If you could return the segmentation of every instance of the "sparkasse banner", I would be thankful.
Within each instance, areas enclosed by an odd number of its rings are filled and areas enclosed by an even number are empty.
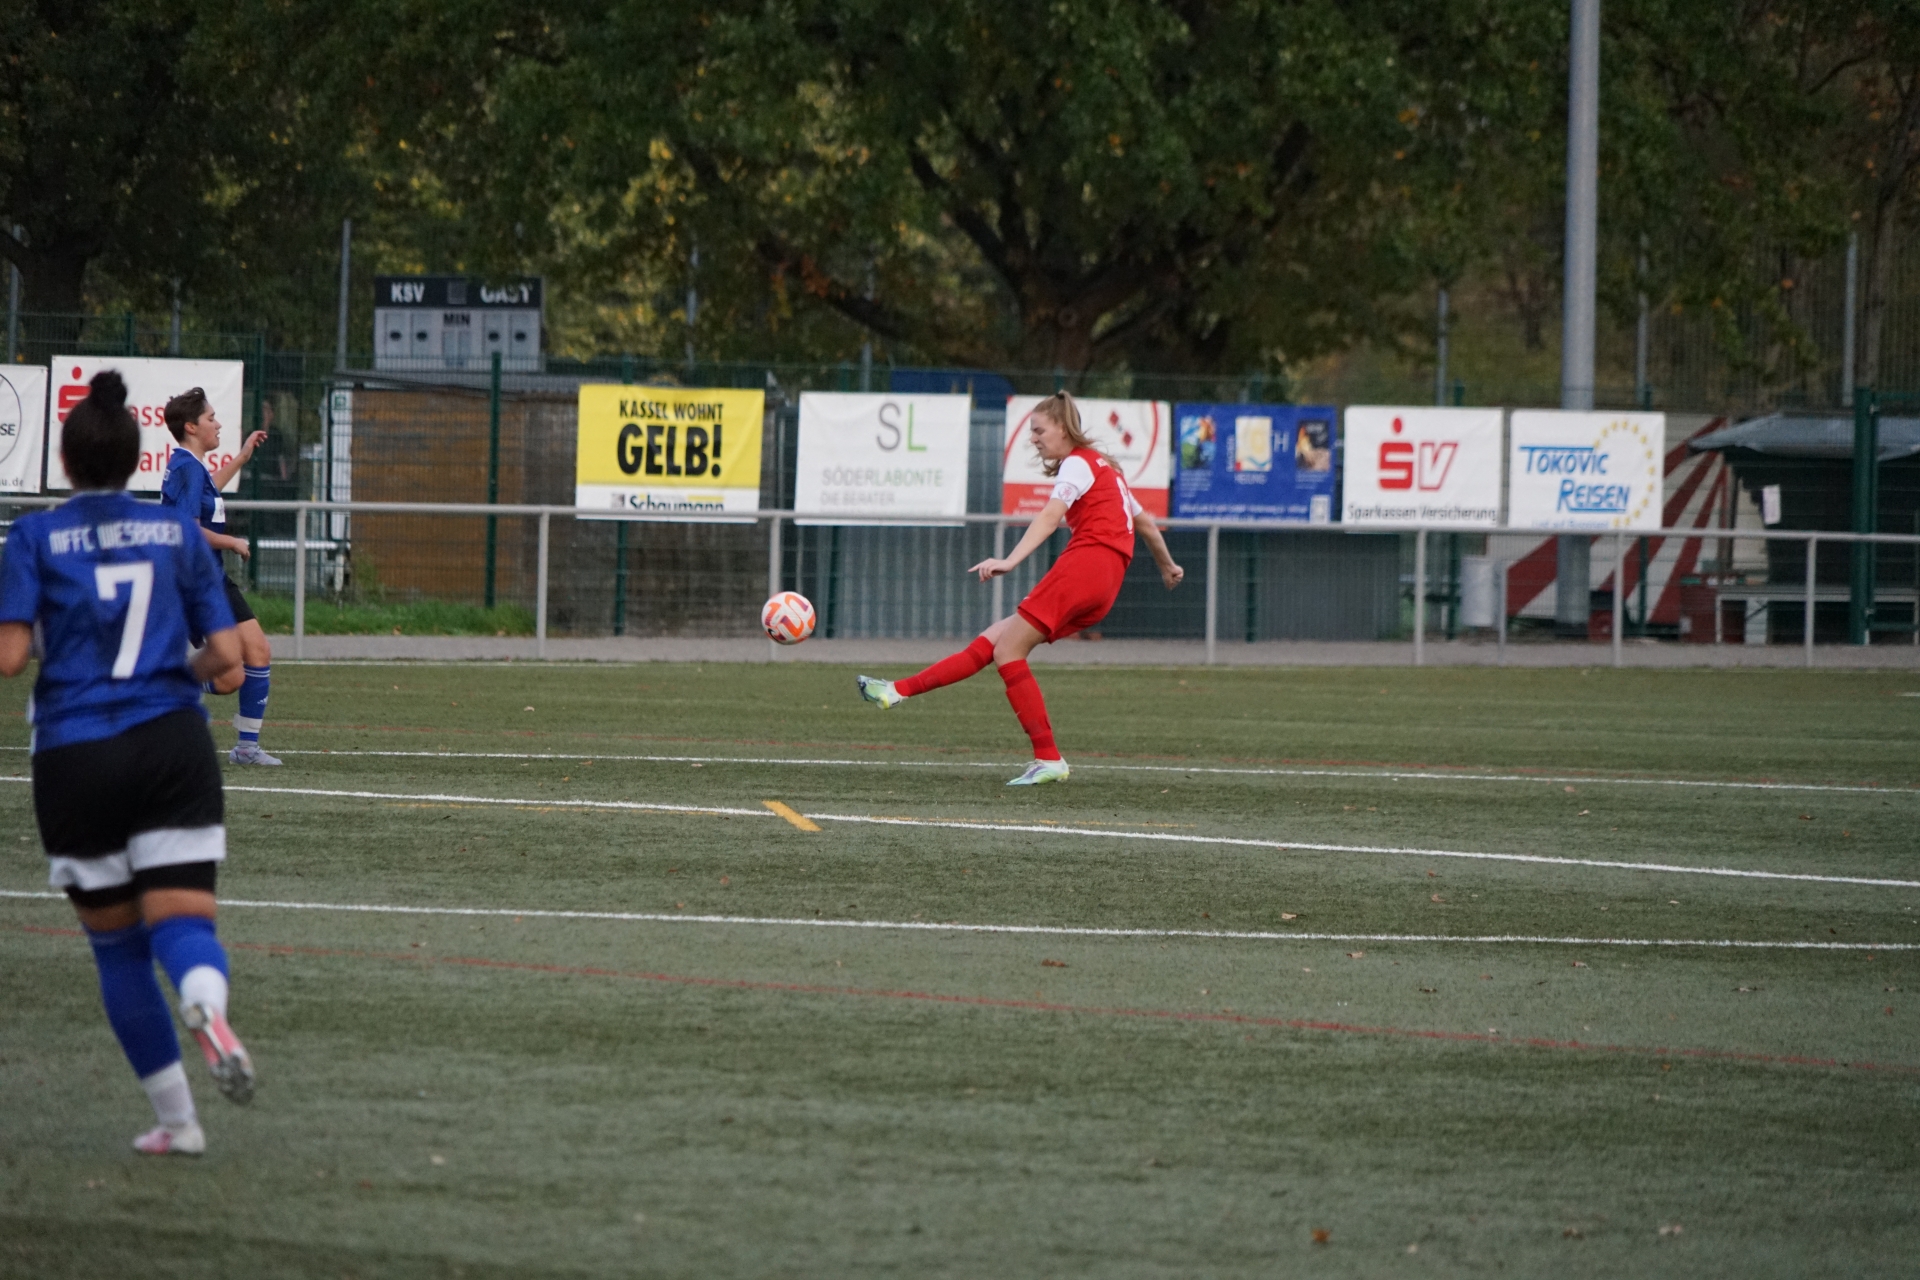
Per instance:
[[[48,371],[36,366],[0,365],[0,493],[38,493],[41,488],[41,463],[45,429]]]
[[[64,422],[71,409],[88,395],[90,378],[104,369],[117,370],[129,388],[127,405],[140,429],[141,456],[127,487],[135,492],[159,492],[170,455],[176,444],[165,425],[164,407],[171,398],[196,386],[203,390],[222,427],[220,445],[203,459],[210,472],[230,463],[243,442],[244,362],[128,357],[58,356],[49,364],[52,391],[47,404],[47,488],[71,489],[59,452]],[[236,470],[222,491],[232,493],[239,487],[240,471]]]
[[[1501,409],[1356,406],[1346,409],[1342,520],[1346,524],[1398,526],[1431,523],[1498,526],[1500,513],[1502,413]]]
[[[1655,529],[1661,526],[1664,482],[1665,415],[1660,413],[1544,411],[1516,411],[1512,414],[1507,521],[1511,526],[1584,530]]]
[[[1084,430],[1095,446],[1116,462],[1129,489],[1147,512],[1160,518],[1168,515],[1172,419],[1170,403],[1157,401],[1076,399]],[[1030,416],[1042,397],[1014,396],[1008,402],[1003,452],[1003,514],[1034,515],[1044,508],[1054,487],[1028,437]]]
[[[803,392],[800,398],[795,510],[815,514],[798,524],[858,524],[863,516],[923,516],[934,522],[966,514],[971,398],[966,395],[833,393]]]
[[[583,517],[667,520],[690,515],[728,514],[750,517],[758,511],[764,410],[764,391],[621,385],[581,385],[579,392],[575,503]]]

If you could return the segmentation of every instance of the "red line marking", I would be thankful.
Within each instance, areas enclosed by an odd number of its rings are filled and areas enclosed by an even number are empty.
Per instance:
[[[1459,1043],[1474,1043],[1575,1052],[1846,1069],[1920,1075],[1920,1066],[1800,1055],[1780,1055],[1696,1047],[1631,1046],[1556,1039],[1336,1022],[1324,1020],[1119,1006],[1084,1006],[1037,1000],[892,989],[766,981],[501,960],[482,957],[443,956],[273,944],[229,942],[232,949],[269,954],[372,960],[577,977],[604,978],[678,986],[903,1001],[980,1008],[1170,1022],[1201,1023]],[[21,932],[60,937],[81,937],[78,929],[37,926],[8,926]]]

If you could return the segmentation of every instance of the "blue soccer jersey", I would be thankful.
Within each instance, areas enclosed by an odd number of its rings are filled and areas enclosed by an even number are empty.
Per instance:
[[[136,725],[180,709],[201,707],[201,690],[188,665],[189,635],[206,635],[235,626],[224,592],[223,576],[206,554],[198,527],[174,512],[135,500],[123,492],[80,493],[60,507],[23,516],[13,523],[0,562],[0,621],[35,625],[42,659],[29,714],[35,752],[112,737]]]
[[[202,527],[216,533],[225,534],[228,528],[224,500],[213,484],[211,475],[203,462],[183,447],[176,446],[170,453],[161,491],[161,503]],[[225,565],[220,552],[208,544],[208,551],[217,569],[224,575]]]

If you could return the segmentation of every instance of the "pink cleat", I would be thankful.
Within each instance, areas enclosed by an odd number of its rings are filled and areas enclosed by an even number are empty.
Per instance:
[[[158,1155],[174,1154],[197,1155],[204,1153],[206,1142],[203,1129],[196,1122],[178,1126],[160,1125],[136,1138],[133,1143],[134,1148],[143,1154]]]
[[[238,1105],[250,1102],[255,1086],[255,1074],[249,1055],[222,1015],[203,1004],[188,1004],[181,1007],[181,1017],[201,1049],[213,1077],[222,1093]]]

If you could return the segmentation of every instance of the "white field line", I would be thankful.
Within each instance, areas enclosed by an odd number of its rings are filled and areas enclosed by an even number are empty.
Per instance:
[[[1353,845],[1155,832],[1136,832],[1065,826],[816,813],[803,814],[812,821],[978,832],[994,832],[1309,852],[1344,853],[1471,860],[1718,877],[1920,889],[1920,880],[1825,875],[1672,864],[1392,846]],[[763,809],[624,801],[509,798],[437,793],[396,793],[356,790],[227,785],[226,791],[258,794],[535,808],[655,812],[771,818],[777,816]],[[25,777],[0,775],[0,782],[27,782]]]
[[[1771,783],[1659,778],[1617,778],[1576,775],[1553,775],[1256,767],[1133,765],[1094,762],[1073,764],[1075,771],[1115,771],[1182,774],[1520,783],[1653,786],[1770,791],[1920,795],[1920,787]],[[809,767],[1021,769],[1026,761],[918,760],[723,756],[565,752],[544,753],[366,750],[280,749],[279,755],[394,758],[586,761],[760,765]]]
[[[732,926],[795,927],[913,932],[992,934],[1061,937],[1180,939],[1227,941],[1415,943],[1432,944],[1593,946],[1777,950],[1902,952],[1920,950],[1920,943],[1868,943],[1779,940],[1584,937],[1510,934],[1488,935],[1401,934],[1123,928],[766,917],[665,913],[419,906],[246,900],[222,897],[221,907],[385,915],[467,918],[525,918],[604,922],[698,924]],[[63,893],[0,890],[0,898],[64,900]]]

